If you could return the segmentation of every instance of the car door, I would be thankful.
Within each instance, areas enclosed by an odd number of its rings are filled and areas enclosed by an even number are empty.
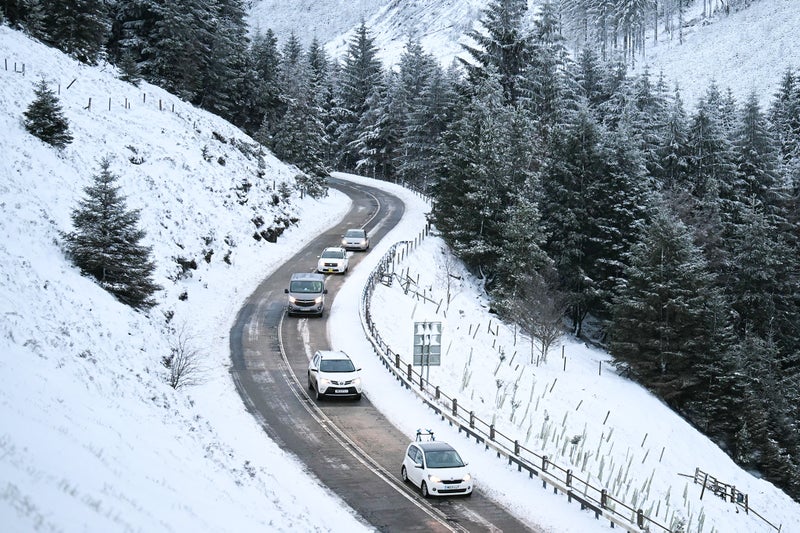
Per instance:
[[[416,466],[417,464],[421,464],[423,460],[421,450],[415,446],[412,445],[409,449],[408,454],[410,460],[407,469],[407,475],[414,485],[420,486],[423,476],[424,470]]]
[[[317,352],[312,359],[311,363],[309,367],[309,373],[310,379],[315,383],[315,390],[317,387],[317,383],[319,366],[321,355]]]

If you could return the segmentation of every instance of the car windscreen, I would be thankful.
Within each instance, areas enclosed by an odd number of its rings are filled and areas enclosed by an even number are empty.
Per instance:
[[[289,290],[293,293],[321,293],[323,289],[323,282],[319,281],[311,280],[299,280],[290,282],[290,286]]]
[[[362,230],[348,230],[345,235],[345,237],[352,238],[364,238],[365,234],[366,233]]]
[[[323,258],[331,258],[342,259],[344,256],[341,250],[324,250],[321,256]]]
[[[325,359],[320,362],[320,371],[325,372],[354,372],[355,368],[351,360],[347,359]]]
[[[459,455],[455,450],[432,450],[425,452],[425,457],[428,468],[452,468],[465,466]]]

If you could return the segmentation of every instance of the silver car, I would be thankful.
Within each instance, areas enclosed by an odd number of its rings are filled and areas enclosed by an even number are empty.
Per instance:
[[[365,229],[348,229],[342,239],[342,247],[348,250],[357,250],[366,251],[369,247],[369,237]]]

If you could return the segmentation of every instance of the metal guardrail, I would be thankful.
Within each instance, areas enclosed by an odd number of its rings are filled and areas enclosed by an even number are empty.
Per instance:
[[[372,293],[381,280],[393,274],[398,255],[404,256],[413,251],[429,232],[427,226],[414,241],[398,241],[387,251],[371,274],[362,292],[359,309],[362,326],[376,353],[384,365],[403,385],[412,390],[437,414],[471,438],[484,445],[487,450],[492,449],[497,455],[516,467],[519,472],[526,471],[530,478],[537,477],[542,480],[543,489],[551,485],[555,493],[559,491],[567,495],[568,501],[574,500],[585,510],[592,511],[597,519],[603,518],[609,521],[611,527],[619,526],[632,533],[655,532],[672,533],[669,527],[644,514],[643,509],[635,509],[608,493],[607,489],[594,486],[574,474],[572,470],[556,464],[546,455],[541,455],[525,447],[516,439],[504,434],[460,404],[456,398],[448,395],[437,386],[432,384],[419,372],[414,369],[412,363],[404,360],[384,342],[372,319],[370,307]]]

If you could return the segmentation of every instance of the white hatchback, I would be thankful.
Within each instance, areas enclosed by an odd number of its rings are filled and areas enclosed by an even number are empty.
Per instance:
[[[425,442],[415,441],[408,445],[401,469],[401,476],[404,482],[410,482],[419,488],[423,497],[436,496],[461,495],[470,496],[473,490],[473,481],[466,464],[455,449],[450,445],[444,442],[432,441]]]
[[[362,392],[360,368],[356,368],[349,356],[345,352],[328,350],[317,350],[309,363],[307,377],[308,389],[315,392],[316,399],[320,400],[324,397],[348,397],[360,400]]]

